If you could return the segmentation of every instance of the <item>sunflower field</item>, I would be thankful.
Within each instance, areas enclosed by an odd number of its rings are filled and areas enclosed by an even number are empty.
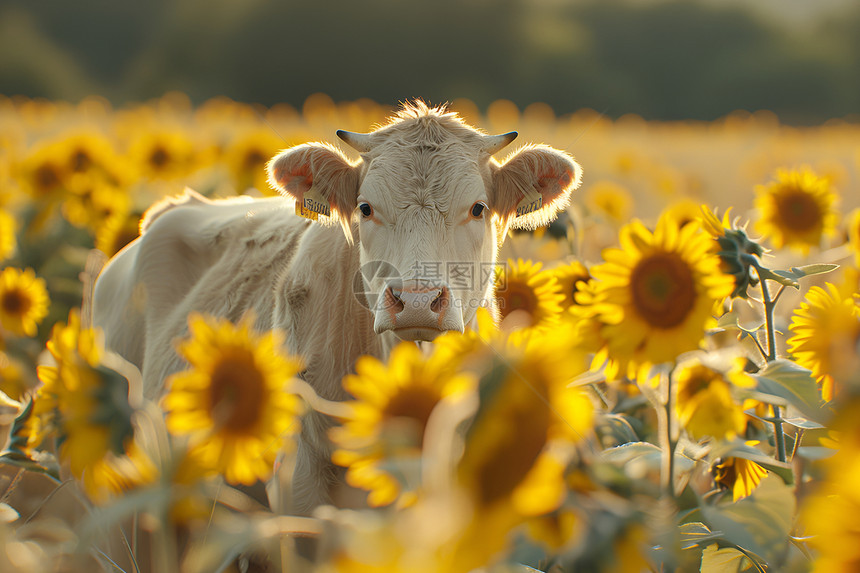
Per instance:
[[[140,218],[150,205],[190,187],[208,197],[275,195],[266,182],[265,163],[281,149],[308,141],[333,141],[335,130],[369,131],[394,111],[369,100],[336,103],[322,93],[308,98],[301,110],[285,105],[266,108],[217,98],[195,107],[183,94],[171,93],[154,102],[116,109],[98,97],[71,104],[0,96],[0,553],[0,572],[82,571],[135,572],[296,571],[342,572],[675,571],[860,571],[860,334],[860,125],[837,121],[806,129],[783,125],[771,114],[738,112],[714,122],[647,122],[633,115],[610,120],[589,109],[558,118],[544,103],[521,109],[502,99],[482,112],[469,100],[454,100],[449,108],[490,134],[518,130],[521,140],[546,143],[574,154],[585,173],[569,209],[546,229],[508,234],[496,275],[501,321],[479,310],[477,330],[445,334],[426,347],[402,342],[385,361],[364,355],[343,383],[353,400],[325,401],[297,377],[303,362],[283,349],[283,334],[203,315],[189,316],[190,337],[176,346],[190,368],[169,378],[161,401],[144,400],[139,371],[106,348],[89,318],[93,282],[106,261],[137,236]],[[339,503],[302,516],[291,507],[291,478],[301,423],[313,411],[334,418],[332,459],[349,485]]]

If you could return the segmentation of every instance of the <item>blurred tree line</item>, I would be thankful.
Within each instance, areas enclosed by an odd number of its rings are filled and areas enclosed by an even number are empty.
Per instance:
[[[482,107],[495,99],[507,98],[522,106],[535,101],[547,102],[560,114],[588,106],[614,117],[634,112],[648,119],[714,119],[737,109],[771,109],[785,122],[808,123],[860,113],[860,4],[807,27],[792,27],[765,20],[738,7],[712,7],[688,0],[647,2],[628,0],[437,0],[428,3],[396,0],[99,0],[0,0],[0,93],[75,100],[96,92],[118,104],[152,98],[171,90],[186,91],[196,103],[215,95],[270,105],[280,101],[299,106],[310,93],[323,92],[340,101],[367,97],[387,104],[417,96],[435,103],[467,96]]]

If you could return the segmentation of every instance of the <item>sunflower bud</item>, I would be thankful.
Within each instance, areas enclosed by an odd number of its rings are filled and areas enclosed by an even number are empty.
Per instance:
[[[751,273],[751,261],[750,256],[761,257],[765,250],[762,246],[748,237],[744,229],[736,227],[729,219],[730,208],[724,215],[721,222],[716,214],[703,205],[702,210],[702,223],[705,230],[713,236],[718,246],[717,254],[720,259],[720,266],[723,273],[732,276],[735,280],[735,286],[730,296],[735,297],[747,298],[747,288],[758,285],[758,278]]]
[[[757,285],[758,279],[750,273],[751,266],[748,255],[759,257],[763,254],[764,250],[762,246],[748,238],[744,230],[740,229],[726,229],[725,234],[716,240],[720,248],[718,255],[721,261],[721,268],[725,274],[733,275],[735,282],[735,287],[730,297],[748,298],[747,291],[748,287]]]

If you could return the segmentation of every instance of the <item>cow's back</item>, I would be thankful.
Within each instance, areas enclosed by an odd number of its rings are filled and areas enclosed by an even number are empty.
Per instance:
[[[309,222],[293,215],[291,203],[281,198],[257,199],[239,198],[221,201],[210,201],[193,192],[187,192],[182,197],[154,206],[144,219],[142,235],[108,263],[96,282],[93,306],[93,323],[104,330],[106,346],[136,365],[143,372],[145,395],[151,399],[161,394],[164,378],[184,366],[175,349],[175,340],[186,335],[188,314],[195,311],[236,321],[250,310],[254,311],[259,330],[270,330],[275,302],[275,283],[286,273],[299,243],[309,227]]]

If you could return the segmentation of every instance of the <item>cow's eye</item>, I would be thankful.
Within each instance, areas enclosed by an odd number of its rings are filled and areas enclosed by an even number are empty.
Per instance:
[[[373,208],[367,203],[360,203],[358,207],[364,218],[370,218],[373,214]]]
[[[470,212],[472,216],[477,219],[482,217],[484,209],[488,206],[482,202],[476,202],[472,207]]]

